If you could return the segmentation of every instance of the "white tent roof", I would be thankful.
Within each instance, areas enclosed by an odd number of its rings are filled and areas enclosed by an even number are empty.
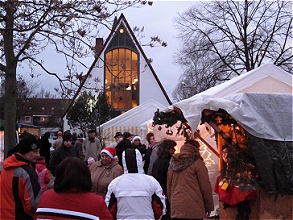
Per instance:
[[[201,114],[204,109],[208,109],[217,111],[220,108],[225,110],[249,132],[253,135],[264,139],[293,141],[292,126],[292,90],[293,92],[292,83],[293,79],[292,75],[271,64],[265,64],[258,68],[234,78],[224,83],[207,90],[194,96],[176,103],[169,107],[169,109],[179,108],[189,123],[193,131],[195,131],[200,122]]]
[[[114,143],[114,139],[113,137],[117,131],[124,133],[123,132],[127,131],[133,134],[139,135],[143,138],[147,132],[148,131],[141,131],[140,133],[139,127],[142,123],[148,120],[153,117],[158,108],[160,112],[161,111],[168,108],[157,101],[152,99],[151,99],[132,109],[101,125],[100,128],[103,133],[103,136],[108,138],[106,140],[109,144]]]
[[[151,99],[140,105],[129,110],[123,114],[118,116],[115,118],[111,120],[106,122],[99,127],[104,130],[113,126],[138,126],[149,119],[154,116],[154,112],[156,112],[158,108],[160,111],[166,109],[166,106],[163,105],[157,101],[152,99]]]

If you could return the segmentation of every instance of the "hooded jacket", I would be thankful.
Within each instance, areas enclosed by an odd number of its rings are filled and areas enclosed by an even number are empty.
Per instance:
[[[118,159],[119,166],[120,164],[123,168],[122,159],[122,153],[123,153],[125,149],[129,148],[133,148],[131,141],[127,139],[124,139],[118,143],[116,147],[116,152]]]
[[[206,212],[210,212],[214,209],[211,184],[208,175],[208,171],[200,155],[198,150],[192,145],[188,144],[184,144],[181,148],[179,153],[173,155],[171,159],[170,164],[168,171],[167,182],[167,193],[169,201],[171,205],[171,218],[201,219],[206,218]]]
[[[144,174],[142,162],[142,157],[139,151],[133,148],[127,148],[122,154],[122,161],[124,170],[124,174],[114,179],[109,185],[105,200],[108,207],[113,216],[115,216],[119,219],[159,219],[165,212],[165,197],[163,194],[162,188],[157,180],[151,176]],[[117,213],[115,208],[117,205]]]
[[[123,174],[123,168],[119,165],[117,160],[114,158],[109,165],[103,165],[100,160],[91,165],[90,170],[91,174],[92,186],[92,191],[95,192],[100,195],[101,195],[104,199],[107,192],[108,186],[111,181],[117,177]]]
[[[41,189],[39,184],[38,177],[33,167],[31,167],[26,159],[19,153],[15,153],[9,157],[4,161],[3,168],[1,174],[1,219],[32,219],[39,201],[41,194]]]
[[[46,166],[45,159],[42,159],[37,161],[35,170],[38,176],[42,192],[42,193],[47,190],[47,185],[50,181],[50,173]]]

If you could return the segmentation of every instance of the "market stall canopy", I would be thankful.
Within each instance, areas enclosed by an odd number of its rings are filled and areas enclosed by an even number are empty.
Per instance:
[[[181,111],[191,127],[192,131],[196,131],[197,127],[200,123],[202,111],[207,109],[216,111],[222,109],[226,111],[245,128],[248,132],[257,137],[271,140],[288,141],[293,141],[292,126],[292,103],[293,99],[292,92],[293,91],[292,84],[293,79],[292,75],[284,71],[278,67],[272,64],[265,64],[258,68],[234,78],[224,83],[207,90],[194,96],[176,103],[169,107],[167,111],[171,111],[176,110]]]
[[[109,138],[109,142],[114,142],[113,136],[114,136],[116,132],[122,132],[127,131],[133,134],[140,135],[144,138],[143,134],[139,134],[139,127],[140,125],[148,120],[153,117],[154,113],[159,109],[159,110],[163,110],[167,108],[167,106],[165,106],[157,101],[152,99],[151,99],[140,105],[109,121],[101,125],[100,128],[102,130],[103,134],[104,137],[108,136]]]

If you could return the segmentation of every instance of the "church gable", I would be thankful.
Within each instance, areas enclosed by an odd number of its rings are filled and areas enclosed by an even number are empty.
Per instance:
[[[167,94],[138,41],[123,14],[122,13],[118,20],[115,19],[113,27],[104,44],[102,39],[97,39],[98,46],[97,44],[96,58],[81,84],[79,89],[72,101],[71,106],[80,93],[85,90],[91,90],[93,95],[98,95],[98,92],[105,91],[109,99],[110,104],[115,110],[119,114],[123,113],[151,99],[153,99],[166,106],[170,105],[171,102]],[[64,114],[69,110],[70,106]]]
[[[119,27],[115,33],[113,37],[110,41],[105,50],[106,52],[115,48],[124,47],[134,51],[137,53],[139,52],[134,42],[129,34],[129,33],[125,27],[125,25],[124,24],[120,24]]]

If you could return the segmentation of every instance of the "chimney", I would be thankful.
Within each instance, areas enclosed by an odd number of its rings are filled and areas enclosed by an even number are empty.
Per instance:
[[[96,38],[95,53],[95,55],[96,59],[98,55],[99,56],[101,51],[102,51],[104,47],[103,42],[103,38]]]

